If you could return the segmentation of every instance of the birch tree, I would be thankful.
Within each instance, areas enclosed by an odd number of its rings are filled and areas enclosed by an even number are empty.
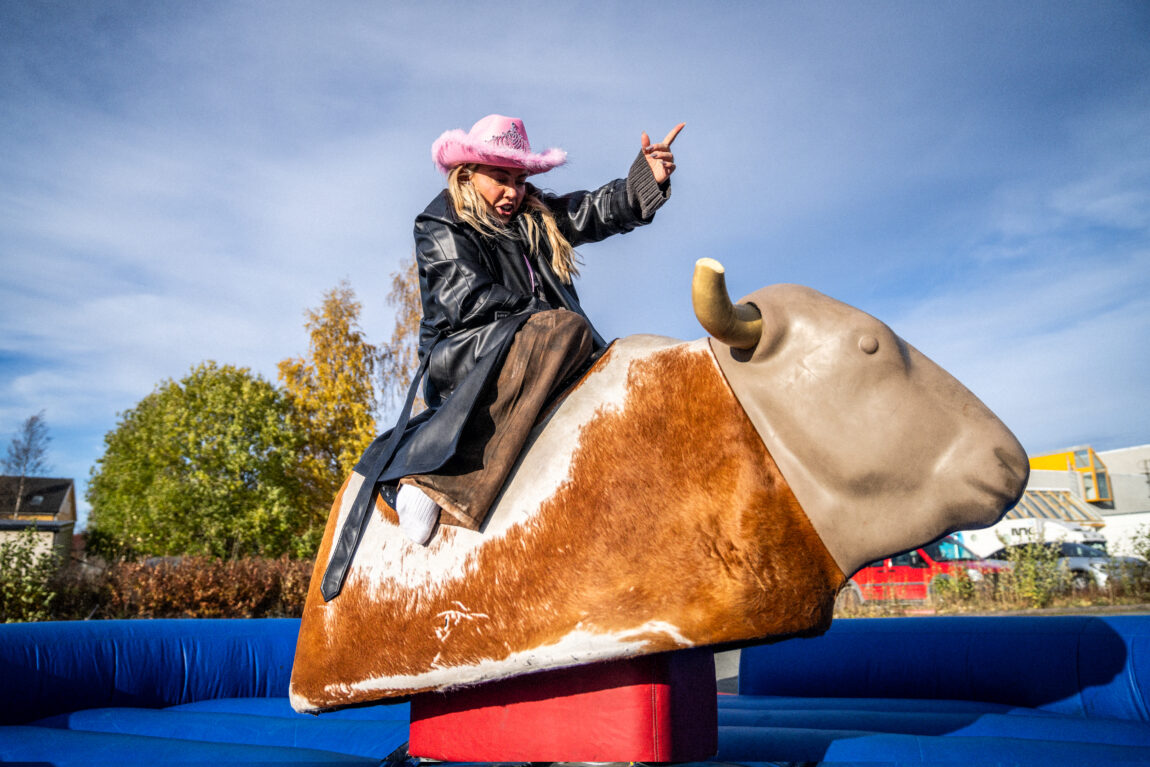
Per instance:
[[[51,440],[45,418],[45,410],[27,418],[9,444],[2,466],[4,474],[18,478],[14,499],[6,499],[15,517],[21,513],[27,478],[46,474],[50,469],[47,459],[48,444]]]
[[[399,269],[392,274],[392,288],[386,299],[388,304],[395,309],[395,322],[391,339],[380,346],[381,396],[384,403],[398,409],[404,403],[409,385],[418,367],[418,354],[419,332],[422,310],[416,261],[413,253],[410,258],[402,262]],[[417,396],[413,410],[417,412],[425,407],[421,396]]]

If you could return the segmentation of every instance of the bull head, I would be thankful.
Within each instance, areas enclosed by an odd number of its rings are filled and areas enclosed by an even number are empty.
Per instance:
[[[697,261],[692,291],[697,319],[712,337],[712,348],[724,375],[816,530],[844,573],[851,574],[870,561],[918,546],[954,530],[987,526],[997,521],[1020,498],[1029,474],[1027,456],[1016,438],[982,402],[942,369],[874,317],[808,288],[795,285],[775,285],[759,290],[733,305],[726,291],[723,267],[711,258]]]

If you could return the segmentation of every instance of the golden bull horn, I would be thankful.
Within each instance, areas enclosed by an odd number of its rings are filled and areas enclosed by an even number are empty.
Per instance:
[[[710,258],[701,258],[696,263],[692,284],[692,300],[696,317],[704,329],[713,337],[731,347],[744,350],[753,349],[759,342],[762,332],[762,319],[759,310],[750,304],[733,304],[728,294],[725,282],[725,268],[717,261]]]

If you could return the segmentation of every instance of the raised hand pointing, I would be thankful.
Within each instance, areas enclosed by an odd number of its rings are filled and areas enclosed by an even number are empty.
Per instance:
[[[681,130],[685,127],[685,123],[680,123],[671,130],[662,142],[653,145],[647,133],[642,131],[641,138],[641,148],[657,183],[662,183],[668,179],[675,169],[674,155],[671,150],[671,145]]]

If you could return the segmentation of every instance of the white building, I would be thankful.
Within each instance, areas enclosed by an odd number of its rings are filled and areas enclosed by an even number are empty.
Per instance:
[[[1106,524],[1103,530],[1108,540],[1111,553],[1132,553],[1130,546],[1131,537],[1142,528],[1150,532],[1150,443],[1138,446],[1098,452],[1098,456],[1106,466],[1112,491],[1112,499],[1109,504],[1101,503],[1098,509]]]
[[[1099,532],[1105,537],[1107,551],[1112,554],[1134,554],[1133,538],[1140,532],[1150,533],[1150,444],[1098,452],[1085,445],[1054,453],[1030,458],[1031,473],[1025,493],[1017,506],[1008,513],[1000,525],[985,531],[962,531],[961,540],[977,552],[986,549],[991,543],[982,539],[996,535],[1011,521],[1039,519]]]

